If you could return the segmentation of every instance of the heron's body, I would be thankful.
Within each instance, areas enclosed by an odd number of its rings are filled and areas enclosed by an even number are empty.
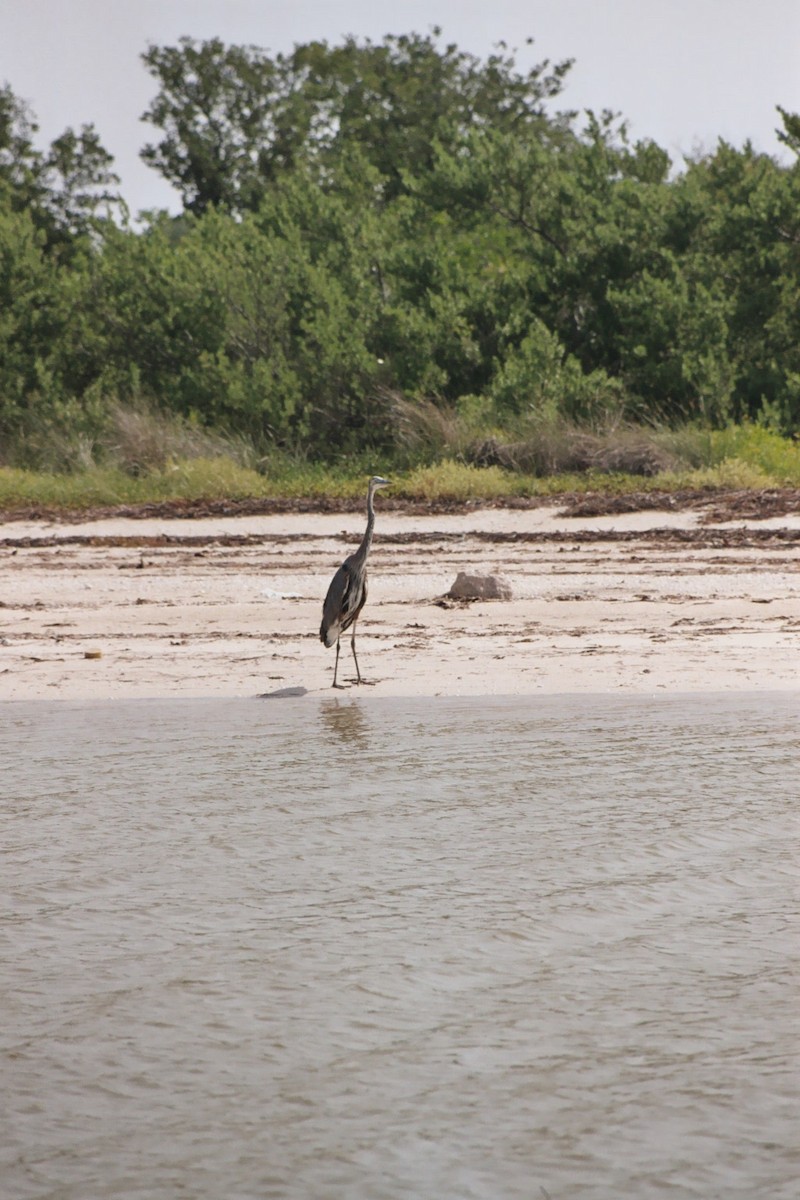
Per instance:
[[[323,607],[323,617],[320,632],[321,639],[328,648],[332,647],[341,635],[356,622],[367,597],[367,574],[365,569],[359,573],[358,564],[353,562],[355,555],[351,555],[344,561],[335,574],[328,591]]]
[[[329,648],[336,644],[336,657],[333,686],[337,688],[337,677],[341,635],[352,627],[351,646],[359,684],[363,682],[355,650],[355,626],[367,597],[367,579],[366,560],[371,544],[374,525],[374,491],[388,484],[386,479],[375,476],[370,480],[367,499],[368,518],[366,532],[358,549],[346,558],[333,577],[323,605],[323,615],[320,630],[320,640]]]

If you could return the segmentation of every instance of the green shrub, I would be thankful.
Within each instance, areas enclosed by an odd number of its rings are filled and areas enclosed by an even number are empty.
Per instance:
[[[445,460],[435,465],[420,467],[410,471],[393,489],[396,495],[411,498],[429,500],[461,500],[475,498],[490,500],[515,494],[518,490],[518,483],[513,474],[498,467],[479,468],[471,465],[450,460]]]
[[[622,392],[619,384],[609,378],[600,370],[585,374],[575,356],[567,355],[557,337],[539,319],[533,319],[529,330],[516,347],[510,348],[498,368],[487,393],[493,402],[499,419],[525,415],[551,424],[557,419],[586,422],[607,421],[622,410]]]

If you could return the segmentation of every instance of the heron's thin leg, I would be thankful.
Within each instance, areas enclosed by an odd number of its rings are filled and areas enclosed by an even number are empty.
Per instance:
[[[356,667],[357,675],[357,683],[361,685],[362,680],[356,654],[355,645],[355,636],[356,626],[354,622],[351,640],[351,648]]]
[[[338,664],[340,648],[340,642],[337,636],[336,649],[335,668],[334,673],[334,677],[332,687],[336,688],[342,685],[337,685],[337,678]]]

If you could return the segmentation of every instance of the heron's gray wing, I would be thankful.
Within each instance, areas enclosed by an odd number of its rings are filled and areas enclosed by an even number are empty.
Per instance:
[[[331,646],[341,632],[346,627],[345,622],[349,609],[348,601],[352,588],[352,574],[346,561],[337,570],[332,580],[323,604],[323,615],[320,630],[320,638],[327,645]]]
[[[367,574],[365,565],[356,555],[348,557],[337,571],[330,585],[323,607],[323,618],[320,631],[320,636],[327,646],[331,646],[341,633],[350,627],[357,618],[364,605],[367,594]]]

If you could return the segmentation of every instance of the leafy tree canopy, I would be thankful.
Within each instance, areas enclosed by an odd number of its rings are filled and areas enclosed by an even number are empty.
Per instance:
[[[438,47],[439,29],[428,35],[388,36],[379,44],[349,37],[338,47],[320,41],[297,46],[292,54],[272,56],[254,46],[227,46],[218,39],[200,42],[184,37],[176,48],[151,45],[143,58],[160,91],[142,118],[163,132],[160,141],[146,145],[141,156],[177,188],[187,209],[199,213],[213,205],[235,213],[257,208],[266,188],[279,173],[305,163],[313,163],[322,178],[343,149],[356,143],[380,173],[387,198],[402,192],[404,172],[419,173],[431,167],[435,142],[451,144],[469,129],[490,126],[525,136],[547,126],[546,103],[558,95],[570,61],[552,66],[546,61],[524,72],[517,69],[515,55],[503,45],[484,62],[452,45]]]
[[[505,46],[483,61],[441,42],[437,31],[362,42],[308,43],[283,56],[215,40],[149,48],[144,58],[159,87],[146,117],[162,135],[142,155],[178,189],[186,207],[178,219],[155,213],[140,231],[112,219],[116,197],[111,160],[90,124],[37,150],[33,116],[8,86],[0,90],[0,433],[23,440],[48,422],[81,429],[90,445],[111,405],[141,399],[187,418],[321,456],[391,445],[398,429],[388,394],[497,429],[553,417],[592,422],[625,417],[668,422],[763,419],[791,432],[800,429],[800,167],[722,142],[674,176],[667,153],[649,140],[631,143],[624,121],[614,114],[552,112],[570,63],[522,70]],[[782,111],[784,143],[800,150],[800,117]]]
[[[75,236],[87,233],[103,220],[127,211],[116,188],[120,181],[112,169],[113,157],[105,150],[93,125],[85,124],[78,133],[70,128],[53,141],[47,151],[38,150],[34,142],[38,127],[29,108],[7,84],[0,88],[0,200],[14,212],[28,211],[50,245],[68,245]]]

